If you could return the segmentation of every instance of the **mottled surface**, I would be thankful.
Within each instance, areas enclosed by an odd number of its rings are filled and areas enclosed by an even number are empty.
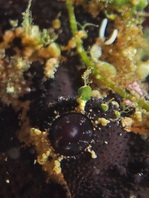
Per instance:
[[[82,198],[86,197],[87,198],[99,197],[114,198],[120,197],[121,198],[129,197],[132,195],[142,198],[147,198],[149,191],[149,178],[148,180],[149,168],[147,163],[148,149],[148,143],[140,138],[140,136],[132,133],[128,133],[123,130],[116,122],[112,122],[105,127],[101,127],[101,129],[96,129],[94,137],[93,149],[97,155],[97,159],[92,159],[88,153],[85,153],[77,157],[77,159],[65,160],[62,164],[63,169],[66,179],[75,198],[79,197]],[[90,116],[94,118],[103,114],[99,108],[99,101],[93,102],[92,100],[91,104],[93,111]],[[89,104],[89,109],[87,108],[88,111],[91,108]],[[107,115],[110,116],[111,114]]]

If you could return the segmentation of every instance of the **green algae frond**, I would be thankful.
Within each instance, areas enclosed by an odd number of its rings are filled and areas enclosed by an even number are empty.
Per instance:
[[[79,54],[83,62],[87,67],[91,69],[93,74],[94,74],[96,79],[97,79],[106,85],[108,89],[109,88],[113,90],[113,91],[117,93],[125,99],[133,100],[133,103],[134,101],[137,107],[137,105],[140,106],[142,108],[147,109],[145,110],[149,111],[149,103],[143,99],[134,98],[134,96],[130,94],[124,89],[122,88],[117,84],[111,81],[110,81],[106,78],[96,69],[96,65],[87,54],[83,46],[83,42],[80,38],[76,36],[78,31],[77,24],[77,22],[75,16],[73,5],[71,0],[67,0],[66,3],[66,4],[68,11],[70,22],[70,24],[72,32],[73,35],[76,40],[78,54]]]

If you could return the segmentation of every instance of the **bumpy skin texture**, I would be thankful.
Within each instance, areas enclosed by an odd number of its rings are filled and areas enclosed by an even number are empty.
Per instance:
[[[149,192],[149,139],[143,140],[140,136],[133,133],[126,133],[117,121],[112,121],[106,126],[97,125],[94,131],[92,147],[98,158],[92,159],[89,152],[83,152],[74,158],[62,160],[62,171],[72,194],[73,198],[125,198],[134,195],[138,198],[148,198]],[[3,198],[48,198],[66,198],[66,191],[59,185],[53,182],[46,184],[46,176],[39,165],[33,163],[37,153],[30,147],[23,148],[17,137],[17,131],[19,131],[19,112],[15,113],[12,107],[7,107],[1,103],[0,110],[0,176],[0,197]],[[78,56],[70,57],[66,54],[67,58],[66,63],[61,65],[57,72],[54,80],[42,81],[43,75],[42,66],[37,62],[33,63],[32,67],[25,73],[26,79],[28,75],[33,75],[32,86],[32,90],[31,94],[25,96],[20,100],[32,100],[28,114],[32,126],[38,127],[42,130],[50,126],[56,118],[54,113],[55,109],[61,115],[74,111],[77,104],[75,99],[77,89],[82,85],[81,78],[82,71],[75,69],[79,63]],[[33,2],[33,15],[36,23],[43,27],[48,27],[59,11],[61,11],[62,27],[63,31],[59,38],[59,43],[66,43],[70,35],[65,7],[63,2],[51,1],[41,1],[37,0]],[[10,18],[12,19],[21,18],[21,12],[25,10],[27,0],[21,1],[14,0],[13,3],[5,1],[0,1],[0,10],[1,30],[2,32],[10,27],[8,22]],[[93,121],[99,117],[103,117],[107,119],[114,118],[113,108],[112,104],[107,112],[103,112],[100,106],[101,100],[97,99],[93,99],[88,102],[84,113]],[[11,159],[7,153],[8,149],[16,146],[20,149],[20,157],[17,159]],[[118,97],[111,94],[106,100],[114,97],[119,101]],[[10,184],[6,183],[6,179],[10,179]],[[53,106],[48,107],[49,101]],[[58,99],[63,95],[63,100]],[[86,15],[87,20],[90,17]],[[8,157],[7,161],[3,160]],[[70,71],[67,67],[70,66]],[[73,73],[74,70],[78,72]]]
[[[97,159],[91,159],[90,155],[86,153],[76,157],[76,159],[62,161],[62,165],[63,169],[66,179],[75,198],[80,197],[80,198],[87,197],[85,198],[102,197],[110,198],[119,197],[129,197],[132,195],[139,197],[147,198],[149,191],[148,187],[149,183],[148,176],[149,172],[148,168],[146,155],[145,151],[147,147],[147,143],[141,139],[139,135],[134,134],[125,132],[116,122],[112,122],[106,126],[96,130],[94,137],[93,149],[97,155]],[[99,107],[99,101],[90,101],[86,109],[86,113],[89,109],[93,109],[92,116],[93,118],[97,116],[101,117],[103,113]],[[112,115],[108,112],[106,117],[110,116]]]

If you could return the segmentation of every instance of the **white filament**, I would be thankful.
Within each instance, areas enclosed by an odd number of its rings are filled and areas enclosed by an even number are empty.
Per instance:
[[[110,38],[104,42],[106,45],[110,45],[111,44],[115,41],[118,34],[118,30],[116,29],[115,29],[112,34]]]
[[[108,21],[108,19],[107,18],[103,19],[103,20],[100,27],[99,32],[99,37],[104,39],[105,37],[105,32]]]

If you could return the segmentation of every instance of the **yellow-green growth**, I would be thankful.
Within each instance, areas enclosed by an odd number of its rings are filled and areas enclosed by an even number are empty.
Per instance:
[[[90,86],[83,86],[79,88],[78,93],[79,98],[84,101],[87,101],[91,98],[92,90]]]
[[[116,7],[120,8],[124,8],[122,7],[127,6],[131,8],[142,9],[143,9],[147,6],[148,2],[148,0],[105,0],[106,5],[107,4],[111,4]]]
[[[57,37],[52,28],[48,29],[46,29],[40,30],[39,26],[33,24],[32,14],[31,10],[31,6],[32,0],[29,0],[29,2],[26,10],[23,14],[23,19],[22,26],[25,32],[26,36],[28,36],[28,37],[33,39],[35,43],[40,45],[47,46],[53,42],[57,39]]]
[[[25,30],[28,35],[30,32],[31,27],[33,24],[32,14],[30,10],[31,6],[32,0],[29,0],[28,6],[25,12],[21,14],[23,14],[23,19],[22,26]]]
[[[66,0],[66,5],[68,12],[70,24],[71,30],[74,37],[76,39],[77,51],[81,58],[83,62],[87,67],[91,69],[93,75],[95,75],[96,79],[100,81],[105,85],[106,85],[108,89],[112,89],[115,92],[121,96],[125,99],[133,100],[135,102],[136,106],[140,106],[140,107],[149,111],[149,102],[142,99],[135,98],[124,89],[120,87],[114,82],[111,81],[101,74],[95,67],[96,65],[87,54],[87,53],[84,48],[83,45],[82,39],[76,36],[78,32],[77,23],[75,16],[73,4],[72,0]]]
[[[101,107],[103,111],[108,111],[109,107],[108,104],[104,103],[100,105],[102,106]]]

